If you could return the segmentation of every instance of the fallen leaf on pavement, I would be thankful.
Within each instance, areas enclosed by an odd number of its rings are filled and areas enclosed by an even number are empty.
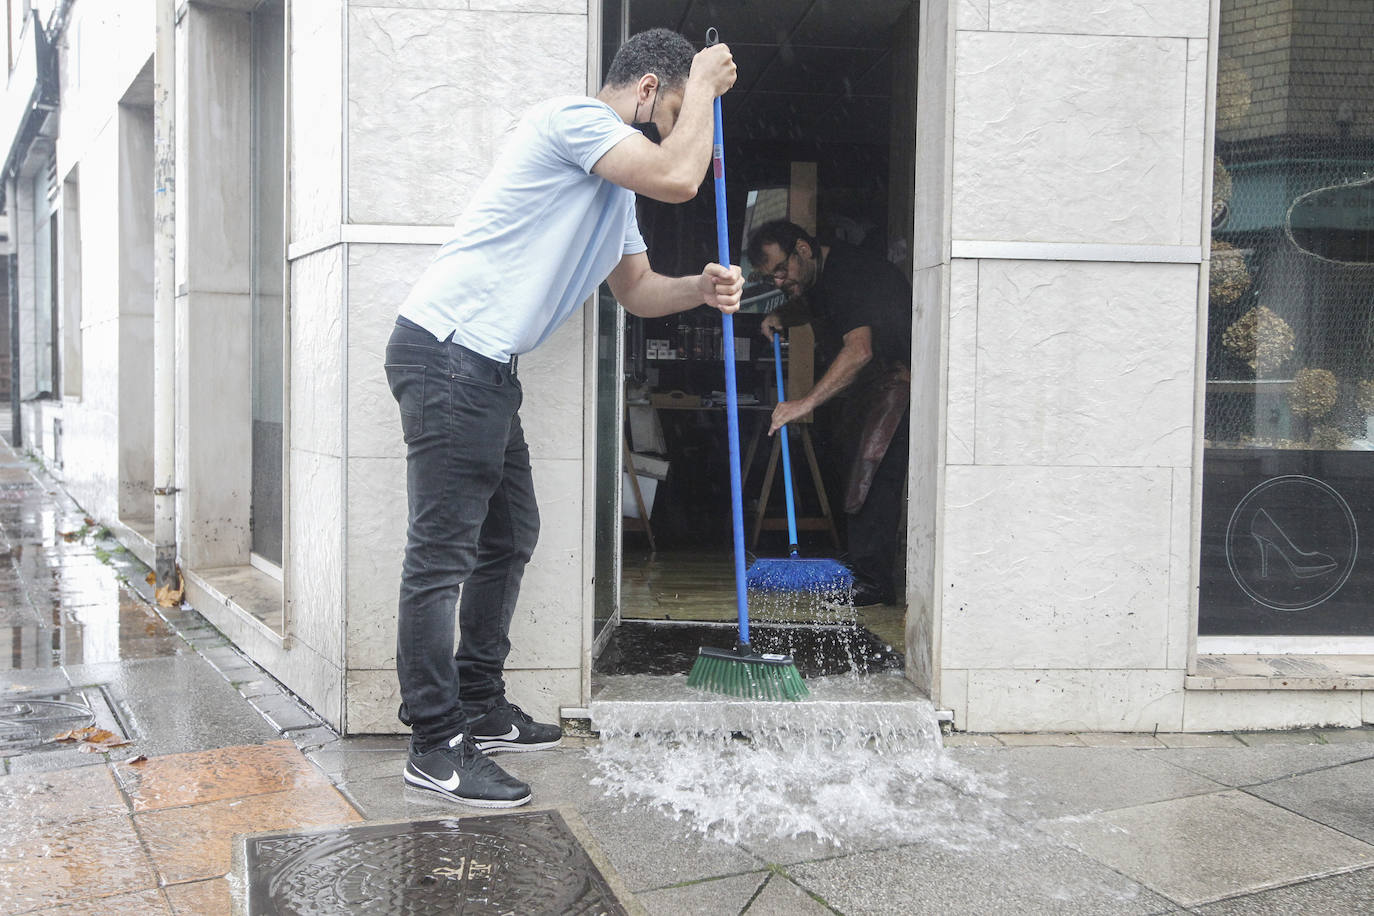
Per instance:
[[[158,587],[155,594],[158,605],[167,608],[180,607],[184,590],[184,584],[178,567],[175,573],[174,582],[169,582]]]
[[[146,583],[152,585],[156,585],[156,574],[150,570],[145,577]]]
[[[128,740],[108,730],[94,726],[89,726],[84,728],[71,730],[55,736],[52,740],[56,742],[81,742],[80,751],[84,753],[99,752],[130,744]]]
[[[90,517],[84,517],[83,521],[88,527],[93,527],[97,524],[96,520]]]
[[[133,765],[141,764],[146,762],[148,758],[144,755],[141,754],[127,760],[126,763]]]
[[[79,531],[61,532],[61,535],[66,542],[75,542],[80,536],[80,532]]]

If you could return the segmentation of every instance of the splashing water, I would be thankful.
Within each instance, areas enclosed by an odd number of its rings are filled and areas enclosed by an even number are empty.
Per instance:
[[[856,685],[850,677],[810,679],[811,699],[798,703],[751,703],[727,700],[682,700],[691,693],[661,679],[642,679],[640,691],[621,690],[622,695],[644,692],[644,681],[659,681],[648,690],[677,700],[593,703],[593,717],[602,739],[590,753],[602,773],[594,782],[615,798],[656,805],[709,837],[735,842],[761,839],[809,837],[842,849],[875,842],[886,844],[930,839],[955,847],[997,839],[1008,822],[994,802],[1003,795],[977,774],[945,755],[933,709],[924,699],[893,702],[881,684]]]

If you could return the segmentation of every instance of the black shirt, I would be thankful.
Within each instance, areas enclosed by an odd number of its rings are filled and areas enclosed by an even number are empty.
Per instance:
[[[807,295],[823,360],[829,363],[842,348],[844,335],[861,326],[870,327],[874,357],[853,387],[857,390],[896,362],[909,367],[911,359],[912,292],[909,281],[896,266],[875,254],[846,243],[833,244],[823,262],[820,278]]]

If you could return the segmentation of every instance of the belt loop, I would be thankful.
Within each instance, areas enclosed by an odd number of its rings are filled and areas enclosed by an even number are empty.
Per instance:
[[[511,377],[515,377],[517,372],[518,355],[513,354],[511,357],[509,370]]]

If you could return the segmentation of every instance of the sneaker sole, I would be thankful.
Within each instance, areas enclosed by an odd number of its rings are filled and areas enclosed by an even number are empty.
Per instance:
[[[435,784],[422,774],[413,773],[408,766],[403,773],[405,783],[409,786],[418,789],[425,790],[463,804],[476,807],[491,808],[509,808],[521,806],[529,802],[532,797],[532,793],[528,793],[522,798],[510,800],[496,799],[487,799],[464,797]]]
[[[536,751],[550,749],[561,745],[561,737],[551,742],[533,743],[520,743],[507,740],[495,739],[484,740],[474,738],[477,747],[485,753]]]

